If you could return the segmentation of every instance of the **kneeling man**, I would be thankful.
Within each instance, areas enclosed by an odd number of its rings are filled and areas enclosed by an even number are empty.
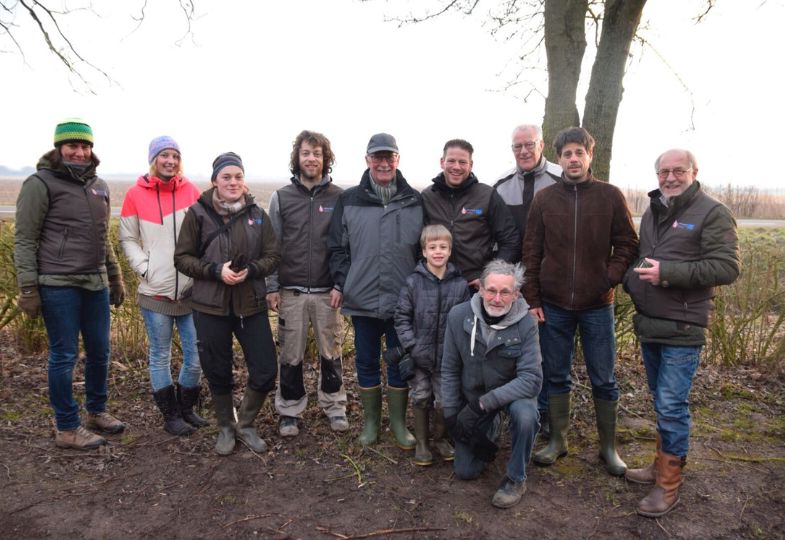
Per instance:
[[[525,491],[526,467],[531,456],[534,440],[539,428],[537,398],[542,382],[541,358],[536,320],[528,313],[529,305],[519,296],[524,274],[521,267],[496,259],[487,264],[480,277],[480,290],[469,301],[455,306],[448,316],[442,363],[442,390],[445,421],[455,441],[454,473],[462,480],[476,479],[488,463],[494,460],[498,448],[495,441],[500,423],[499,413],[504,409],[508,413],[512,448],[505,475],[491,502],[497,508],[508,508],[518,503]]]

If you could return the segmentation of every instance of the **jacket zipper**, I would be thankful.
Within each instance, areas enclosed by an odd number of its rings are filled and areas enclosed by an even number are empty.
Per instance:
[[[312,275],[312,267],[311,262],[312,262],[310,254],[312,253],[312,239],[313,217],[314,194],[313,190],[309,195],[309,212],[307,228],[308,241],[307,242],[308,246],[307,271],[307,290],[309,294],[311,293]]]
[[[442,280],[437,278],[437,302],[436,327],[434,350],[433,366],[435,370],[437,365],[438,355],[438,340],[440,325],[441,304],[442,300]]]
[[[578,219],[578,193],[577,184],[573,186],[574,196],[574,215],[573,238],[573,265],[572,272],[571,293],[570,306],[574,306],[575,289],[575,285],[577,266],[577,241]]]
[[[172,212],[171,212],[173,223],[174,244],[176,245],[177,239],[176,207],[176,202],[175,191],[177,186],[173,184],[172,197]],[[177,301],[179,300],[179,273],[175,268],[175,283],[174,300]],[[163,217],[162,219],[162,226],[163,224]]]

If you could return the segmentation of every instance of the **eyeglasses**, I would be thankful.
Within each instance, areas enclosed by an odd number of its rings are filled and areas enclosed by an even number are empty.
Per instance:
[[[387,162],[392,164],[396,161],[398,157],[398,153],[392,153],[390,154],[371,154],[370,157],[373,162],[379,164],[377,163]]]
[[[685,169],[681,168],[676,168],[672,169],[659,169],[656,173],[659,178],[664,180],[668,178],[671,172],[675,178],[680,179],[684,177],[688,172],[692,171],[692,168]]]
[[[484,297],[489,300],[493,300],[498,296],[503,301],[509,301],[513,297],[515,293],[511,291],[505,289],[500,291],[492,288],[490,289],[486,289],[483,287],[481,287],[481,291]]]
[[[516,153],[518,153],[524,148],[529,152],[533,151],[537,147],[538,141],[529,141],[522,144],[515,144],[511,146],[512,150]]]

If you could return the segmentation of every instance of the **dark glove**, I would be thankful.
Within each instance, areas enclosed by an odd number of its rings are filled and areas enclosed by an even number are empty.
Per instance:
[[[409,353],[405,353],[398,363],[398,369],[400,377],[402,381],[408,381],[414,377],[415,373],[415,362]]]
[[[40,313],[41,301],[37,286],[21,287],[17,302],[20,309],[24,312],[32,319],[34,319],[38,317]]]
[[[234,257],[231,261],[229,268],[231,270],[234,272],[240,272],[248,266],[248,259],[245,253],[240,253]]]
[[[117,274],[109,277],[109,292],[110,304],[117,308],[121,306],[125,298],[125,291],[123,279],[121,274]]]
[[[494,461],[499,448],[500,447],[487,437],[487,432],[479,431],[475,431],[471,439],[470,446],[471,446],[473,455],[478,459],[484,462],[489,463]]]
[[[396,365],[402,358],[406,353],[404,349],[400,346],[390,348],[386,349],[382,355],[384,362],[389,365]]]

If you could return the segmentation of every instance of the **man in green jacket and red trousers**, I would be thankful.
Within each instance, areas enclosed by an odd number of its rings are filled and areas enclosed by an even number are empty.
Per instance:
[[[637,512],[646,517],[661,517],[677,505],[689,443],[690,417],[688,396],[698,365],[710,313],[713,309],[714,287],[734,283],[740,272],[740,267],[735,219],[728,208],[705,193],[697,181],[698,165],[694,155],[687,150],[673,149],[662,153],[654,163],[660,188],[648,194],[651,200],[650,206],[643,215],[640,228],[640,259],[625,275],[624,284],[636,306],[634,325],[641,349],[657,420],[656,452],[653,462],[643,469],[628,469],[625,476],[629,482],[655,485],[638,505]]]

